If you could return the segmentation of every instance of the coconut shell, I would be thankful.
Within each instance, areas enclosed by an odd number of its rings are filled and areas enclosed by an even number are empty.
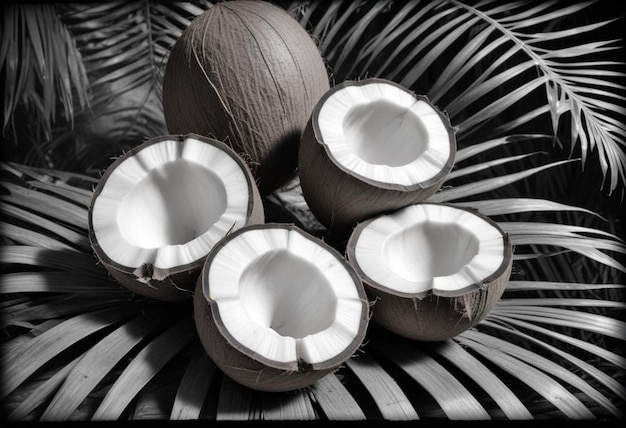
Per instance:
[[[328,74],[318,47],[303,27],[283,9],[264,1],[239,0],[217,3],[195,18],[183,32],[170,52],[163,80],[163,105],[168,131],[172,134],[194,132],[224,141],[249,162],[262,194],[271,192],[295,176],[299,140],[314,105],[329,88]]]
[[[444,297],[431,294],[423,298],[394,295],[365,283],[368,297],[373,303],[372,314],[372,321],[386,329],[400,336],[414,340],[423,341],[442,341],[456,336],[476,325],[484,318],[500,299],[506,287],[511,267],[506,270],[501,277],[489,283],[484,283],[482,288],[459,297]]]
[[[209,302],[194,298],[194,316],[198,333],[202,344],[209,356],[223,372],[238,383],[252,389],[270,392],[280,392],[296,390],[309,386],[332,371],[334,369],[315,370],[305,365],[288,367],[273,367],[243,352],[234,340],[229,341],[220,330],[216,321],[216,316]],[[201,284],[196,291],[195,296],[202,295]]]
[[[152,265],[143,265],[139,267],[131,267],[122,265],[111,259],[99,244],[94,228],[93,215],[93,208],[96,200],[104,188],[109,177],[119,165],[135,155],[140,151],[154,144],[168,140],[184,140],[188,138],[193,138],[218,147],[232,158],[241,168],[248,183],[249,192],[248,210],[245,225],[264,223],[264,212],[261,197],[255,184],[254,179],[246,163],[226,145],[216,140],[190,133],[185,135],[167,135],[151,139],[135,147],[116,159],[104,172],[93,193],[88,215],[89,227],[89,238],[92,249],[97,258],[115,280],[135,293],[150,298],[167,301],[180,301],[190,299],[204,262],[204,257],[185,264],[166,269],[159,269]]]
[[[430,180],[410,186],[406,186],[377,182],[355,174],[335,161],[332,155],[324,143],[317,118],[323,105],[335,92],[350,86],[358,86],[381,82],[396,86],[407,92],[408,90],[393,82],[384,79],[372,78],[355,81],[346,81],[333,87],[320,99],[313,111],[302,136],[299,154],[299,174],[303,195],[312,213],[328,230],[339,235],[349,233],[357,223],[379,214],[391,211],[426,199],[439,190],[453,166],[456,143],[454,131],[447,116],[434,106],[448,130],[451,156],[443,169]],[[417,99],[430,103],[428,98],[410,93]]]
[[[455,207],[471,212],[488,222],[502,233],[505,251],[503,262],[492,275],[466,288],[454,291],[445,291],[432,289],[425,293],[408,294],[391,289],[374,281],[365,274],[356,261],[355,248],[359,235],[375,218],[359,223],[351,235],[346,248],[346,257],[361,277],[369,300],[373,303],[372,312],[372,321],[389,331],[406,338],[421,341],[441,341],[454,337],[476,325],[487,315],[500,299],[505,290],[512,270],[513,254],[513,247],[509,237],[495,222],[470,209]]]
[[[225,374],[238,383],[255,390],[271,392],[280,392],[296,390],[309,386],[319,379],[336,370],[351,357],[361,345],[365,337],[369,318],[369,304],[360,278],[340,253],[320,240],[306,233],[293,224],[277,223],[268,223],[263,225],[251,225],[233,232],[216,244],[207,257],[202,273],[198,279],[194,296],[194,318],[200,340],[209,357]],[[204,290],[211,285],[208,280],[208,269],[213,259],[223,246],[232,239],[249,230],[260,228],[282,228],[299,232],[323,247],[337,258],[349,271],[357,285],[357,291],[363,306],[359,330],[352,342],[344,351],[333,358],[316,364],[310,364],[303,361],[281,362],[269,360],[238,342],[226,328],[222,321],[217,303],[205,296]]]

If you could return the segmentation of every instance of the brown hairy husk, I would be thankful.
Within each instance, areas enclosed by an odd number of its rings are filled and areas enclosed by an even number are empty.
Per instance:
[[[502,264],[491,276],[462,290],[444,292],[434,289],[425,293],[409,295],[397,292],[370,279],[359,266],[355,254],[356,242],[360,233],[373,218],[358,224],[350,236],[346,249],[346,257],[361,277],[369,300],[373,302],[372,313],[372,321],[399,336],[420,341],[441,341],[454,337],[478,324],[487,315],[500,299],[506,288],[512,271],[513,255],[513,246],[509,237],[494,221],[472,209],[456,207],[454,208],[469,211],[485,220],[502,233],[505,251]],[[447,205],[445,204],[423,203],[434,205]]]
[[[372,310],[372,321],[397,335],[414,340],[423,341],[442,341],[456,336],[478,324],[490,311],[500,299],[506,287],[511,270],[512,257],[508,266],[501,276],[488,283],[481,284],[479,289],[457,297],[450,297],[440,296],[431,293],[424,298],[399,296],[391,294],[364,282],[368,296],[374,303]]]
[[[184,135],[167,135],[151,139],[125,153],[114,161],[104,173],[94,191],[89,211],[89,235],[90,243],[95,255],[111,276],[115,280],[136,294],[162,301],[178,301],[189,300],[192,296],[194,288],[204,262],[204,257],[188,264],[167,269],[156,269],[151,265],[136,267],[122,266],[112,261],[101,248],[97,240],[93,227],[92,211],[96,199],[102,190],[108,178],[120,163],[133,156],[139,151],[150,145],[166,140],[186,139],[188,137],[200,140],[218,147],[228,153],[240,166],[248,181],[249,197],[247,218],[242,226],[254,224],[260,224],[265,221],[262,200],[251,173],[245,162],[227,146],[219,141],[195,134],[188,134]]]
[[[303,27],[284,10],[268,2],[242,0],[217,3],[198,16],[181,35],[170,52],[163,80],[163,107],[169,133],[184,133],[193,132],[213,137],[230,145],[237,153],[249,155],[251,169],[257,179],[262,194],[269,193],[288,181],[296,174],[299,138],[317,101],[329,88],[328,73],[318,47]]]

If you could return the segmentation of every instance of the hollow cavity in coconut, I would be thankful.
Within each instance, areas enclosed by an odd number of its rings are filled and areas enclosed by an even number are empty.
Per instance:
[[[163,105],[168,131],[175,134],[193,132],[214,137],[228,144],[248,161],[262,193],[271,192],[295,176],[299,139],[315,103],[329,88],[328,74],[318,47],[303,27],[283,9],[268,2],[239,0],[218,2],[193,20],[183,32],[170,52],[163,80]]]
[[[252,176],[244,161],[223,143],[198,135],[189,134],[178,136],[164,136],[147,141],[121,156],[106,170],[94,191],[89,212],[89,238],[95,254],[112,276],[122,284],[138,294],[162,300],[179,300],[190,298],[206,255],[216,242],[229,232],[249,224],[262,223],[264,219],[262,202]]]
[[[494,221],[472,210],[444,204],[420,203],[402,208],[392,213],[379,216],[360,223],[354,230],[348,242],[346,256],[362,278],[369,297],[374,302],[372,320],[390,331],[407,338],[424,341],[439,341],[453,337],[475,325],[483,319],[500,298],[509,279],[512,265],[512,245],[508,237]]]
[[[257,390],[270,391],[287,391],[305,387],[337,368],[355,353],[363,341],[369,317],[369,305],[359,276],[341,255],[322,241],[289,224],[269,223],[243,228],[227,236],[215,246],[207,258],[194,295],[194,316],[200,339],[209,356],[229,377],[241,384]]]
[[[312,212],[323,225],[334,231],[348,230],[358,221],[423,200],[438,190],[453,166],[456,149],[455,135],[447,117],[423,96],[416,95],[396,83],[383,79],[374,78],[356,81],[347,81],[332,88],[322,97],[314,109],[303,135],[299,155],[300,180],[304,197]]]

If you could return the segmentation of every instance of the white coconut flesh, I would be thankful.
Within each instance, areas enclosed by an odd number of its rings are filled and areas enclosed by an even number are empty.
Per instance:
[[[482,218],[468,211],[443,205],[431,204],[416,204],[404,208],[394,213],[376,218],[362,229],[355,244],[354,254],[360,270],[372,280],[386,288],[402,294],[421,294],[428,291],[453,293],[458,290],[464,290],[493,276],[505,262],[506,253],[504,236],[500,230]]]
[[[204,297],[216,304],[222,326],[233,339],[258,357],[280,365],[303,361],[314,366],[319,365],[345,353],[358,337],[366,308],[356,288],[355,278],[341,261],[325,248],[296,231],[283,228],[260,228],[247,231],[228,241],[210,261],[203,289]]]
[[[338,90],[328,97],[320,108],[317,120],[321,139],[337,164],[354,174],[376,182],[409,186],[426,182],[437,176],[449,163],[451,156],[450,132],[439,113],[426,100],[417,98],[409,92],[395,85],[383,82],[346,86]]]
[[[249,196],[248,181],[240,166],[233,158],[218,147],[193,138],[183,140],[164,140],[150,145],[124,160],[108,177],[93,206],[93,231],[102,250],[113,262],[126,267],[139,267],[145,264],[153,265],[155,269],[167,269],[191,263],[206,256],[215,243],[225,235],[234,226],[243,226],[248,212]]]

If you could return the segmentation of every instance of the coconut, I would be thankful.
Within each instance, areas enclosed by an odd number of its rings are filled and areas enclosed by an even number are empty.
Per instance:
[[[96,256],[113,277],[129,289],[139,294],[162,300],[182,300],[191,297],[204,260],[212,246],[229,232],[249,224],[262,223],[264,219],[262,202],[252,176],[244,161],[225,144],[199,135],[189,134],[178,136],[164,136],[146,141],[115,160],[104,173],[94,191],[89,211],[89,239]]]
[[[214,137],[225,142],[249,162],[262,194],[271,192],[295,176],[299,139],[311,112],[317,101],[330,88],[327,70],[317,45],[303,27],[282,8],[263,1],[240,1],[218,2],[195,18],[182,33],[170,52],[163,80],[163,105],[168,131],[175,134],[193,132]]]
[[[418,95],[387,79],[372,78],[358,81],[347,81],[333,87],[319,101],[313,111],[302,138],[299,154],[300,181],[304,198],[317,219],[331,231],[349,230],[356,222],[424,200],[438,190],[453,166],[456,149],[455,134],[447,116],[429,102],[427,97]]]
[[[248,226],[230,234],[215,246],[207,258],[194,295],[194,318],[201,342],[209,356],[224,373],[237,382],[250,388],[265,391],[288,391],[306,387],[337,368],[354,354],[362,343],[369,319],[369,306],[361,280],[342,255],[322,241],[291,224],[281,223]]]
[[[509,238],[495,222],[473,210],[445,204],[421,203],[408,206],[389,214],[381,215],[358,224],[347,243],[346,256],[362,278],[370,299],[374,302],[372,320],[386,329],[406,338],[423,341],[441,341],[455,336],[479,323],[497,302],[503,293],[511,273],[513,248]]]

